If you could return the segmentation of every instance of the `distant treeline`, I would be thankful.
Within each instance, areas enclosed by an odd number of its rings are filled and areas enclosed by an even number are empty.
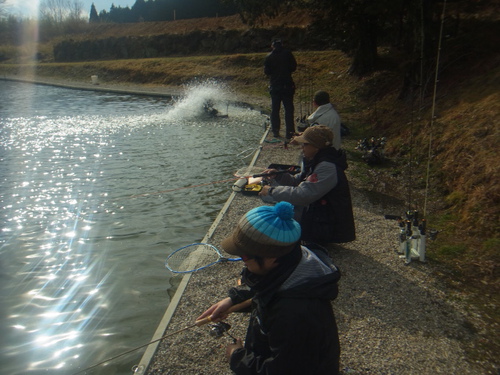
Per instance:
[[[136,0],[132,7],[123,7],[112,5],[109,11],[103,10],[98,13],[93,3],[91,7],[89,21],[91,23],[107,22],[120,23],[126,23],[160,21],[167,21],[185,19],[224,16],[232,15],[237,13],[236,7],[228,4],[224,4],[219,0]]]

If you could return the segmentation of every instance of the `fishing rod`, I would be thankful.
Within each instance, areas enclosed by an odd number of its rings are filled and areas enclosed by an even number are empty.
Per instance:
[[[230,182],[245,178],[253,178],[270,176],[277,173],[266,174],[268,175],[262,174],[253,174],[247,173],[246,175],[242,175],[234,178],[215,181],[194,185],[186,186],[164,190],[155,192],[151,192],[133,195],[128,198],[134,198],[143,197],[151,195],[157,195],[165,193],[204,186],[208,186],[214,184]],[[258,149],[262,149],[263,145],[260,144],[256,147],[245,150],[237,155],[240,159],[244,159],[250,155]],[[248,155],[242,156],[241,155],[249,151]],[[288,170],[280,171],[281,174]],[[285,143],[285,148],[287,146]]]
[[[312,77],[310,72],[308,68],[304,66],[299,72],[299,87],[298,91],[299,107],[300,117],[297,117],[295,120],[297,124],[297,129],[302,132],[308,126],[306,119],[308,115],[312,113],[312,105],[311,101],[313,96],[312,91]]]
[[[234,178],[229,179],[214,181],[210,182],[201,184],[187,186],[176,188],[169,189],[155,192],[151,192],[133,195],[128,198],[135,198],[152,195],[156,195],[175,191],[192,188],[206,186],[213,184],[228,182],[235,181],[242,177],[236,177]]]
[[[302,122],[305,117],[303,107],[303,99],[305,96],[305,76],[304,69],[300,69],[302,70],[299,70],[299,106],[300,118],[296,119],[300,122]]]
[[[409,192],[408,199],[408,209],[405,213],[405,219],[399,216],[385,215],[386,219],[396,219],[400,228],[399,237],[400,242],[398,251],[404,259],[407,266],[413,259],[418,258],[421,262],[425,262],[427,236],[430,240],[436,238],[438,231],[434,230],[427,231],[427,222],[425,218],[427,211],[427,204],[429,188],[430,174],[430,167],[432,152],[432,129],[434,123],[440,58],[444,25],[446,6],[446,0],[444,0],[441,16],[441,21],[437,52],[432,102],[431,117],[429,125],[429,140],[427,160],[426,179],[426,183],[424,199],[423,216],[420,220],[418,210],[411,210],[410,207],[411,192]],[[421,52],[420,81],[420,100],[423,100],[422,84],[423,76],[423,40],[422,42]],[[410,179],[412,171],[412,149],[410,146]],[[413,130],[411,133],[411,142],[413,142]],[[424,37],[423,25],[422,27],[422,40]],[[411,181],[409,181],[408,188],[411,189]]]
[[[244,150],[237,154],[236,157],[237,157],[243,162],[245,162],[246,157],[247,158],[256,152],[257,150],[262,149],[262,145],[260,143],[259,145],[255,147],[251,147]]]
[[[269,118],[268,118],[260,125],[256,123],[251,122],[238,119],[237,122],[244,124],[245,124],[249,125],[263,128],[263,130],[266,130],[268,125],[269,125]]]
[[[94,364],[90,366],[71,374],[71,375],[75,375],[80,374],[94,368],[111,361],[152,344],[167,338],[178,334],[195,327],[199,327],[209,323],[213,322],[211,316],[209,316],[202,319],[196,321],[190,325],[173,332],[166,334],[159,338],[114,356],[107,359]],[[233,313],[244,309],[251,306],[252,299],[249,299],[239,304],[237,304],[229,308],[225,313],[226,316]],[[227,331],[227,326],[223,326],[222,328],[216,328],[220,331],[225,329]]]
[[[435,77],[434,81],[433,96],[431,114],[431,118],[429,126],[429,136],[428,157],[427,164],[426,185],[424,203],[424,215],[426,215],[427,209],[428,192],[429,188],[430,174],[430,169],[432,150],[432,130],[434,122],[435,116],[436,101],[438,80],[439,69],[439,65],[441,52],[442,40],[444,25],[445,14],[446,4],[446,0],[444,0],[441,17],[440,36],[439,34],[438,47],[436,61]]]
[[[242,176],[236,177],[229,179],[214,181],[201,184],[187,186],[183,187],[175,188],[154,192],[143,193],[130,196],[130,198],[135,198],[147,196],[152,195],[156,195],[186,189],[200,187],[220,183],[230,182],[242,179],[265,177],[284,173],[292,171],[287,169],[285,170],[280,170],[273,172],[268,172],[253,174]]]
[[[291,171],[287,169],[283,170],[278,170],[271,172],[266,172],[252,175],[253,178],[263,177],[267,177],[271,176],[278,175],[286,173],[291,173]]]

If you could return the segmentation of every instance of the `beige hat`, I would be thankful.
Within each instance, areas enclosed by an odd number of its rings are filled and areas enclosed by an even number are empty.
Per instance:
[[[332,130],[328,127],[324,125],[315,125],[307,128],[301,135],[294,138],[293,139],[292,143],[306,143],[310,144],[319,149],[327,148],[332,146],[333,138],[334,136]]]

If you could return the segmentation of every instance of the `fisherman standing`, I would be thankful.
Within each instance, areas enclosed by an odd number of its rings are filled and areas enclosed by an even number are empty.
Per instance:
[[[264,64],[264,72],[270,79],[269,89],[271,97],[271,126],[274,137],[279,137],[281,121],[280,116],[281,103],[283,103],[285,113],[286,139],[289,140],[295,135],[294,112],[294,105],[293,101],[295,90],[295,84],[292,78],[292,73],[297,69],[297,63],[295,58],[291,51],[283,47],[281,39],[275,39],[272,43],[272,52],[266,56]]]
[[[340,350],[337,326],[331,303],[337,297],[340,274],[326,253],[313,251],[299,244],[301,232],[300,226],[293,218],[293,206],[285,201],[272,206],[263,206],[252,209],[242,217],[232,235],[221,242],[221,247],[230,254],[242,257],[245,264],[242,274],[242,282],[248,289],[230,289],[229,297],[212,306],[201,315],[198,320],[211,316],[212,322],[224,319],[229,308],[251,298],[252,302],[251,315],[244,345],[240,339],[226,347],[226,353],[231,369],[235,374],[302,375],[339,375],[339,360]]]

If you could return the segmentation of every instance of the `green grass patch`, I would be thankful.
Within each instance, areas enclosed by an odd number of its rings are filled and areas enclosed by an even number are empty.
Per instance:
[[[500,264],[500,238],[490,238],[483,242],[482,247],[482,251],[483,257],[488,258],[496,264]]]
[[[436,250],[436,255],[438,256],[442,256],[450,258],[453,257],[458,257],[464,255],[467,251],[467,246],[460,244],[456,245],[452,245],[448,244],[449,245],[444,245],[440,247]]]

